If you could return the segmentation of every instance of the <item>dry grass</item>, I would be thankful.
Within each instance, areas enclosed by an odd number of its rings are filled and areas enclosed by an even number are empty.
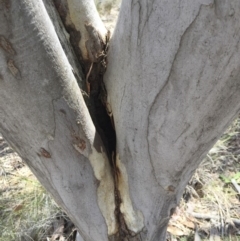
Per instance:
[[[71,233],[74,229],[73,225],[37,180],[28,167],[24,165],[21,159],[14,153],[10,154],[6,154],[6,150],[0,148],[1,152],[3,156],[0,160],[0,220],[0,241],[46,241],[50,240],[53,241],[58,239],[50,239],[53,235],[56,229],[60,226],[67,226],[59,236],[63,236],[65,241],[74,239]],[[7,147],[7,151],[11,151],[9,147]],[[1,147],[1,143],[2,139],[0,139],[0,147]]]
[[[197,233],[202,240],[234,240],[240,240],[240,195],[232,184],[231,180],[233,179],[240,185],[240,115],[232,124],[210,151],[205,159],[204,159],[187,186],[180,205],[170,221],[169,236],[169,240],[194,240],[194,235]]]
[[[50,196],[41,185],[26,166],[25,166],[20,158],[14,153],[12,153],[0,158],[0,215],[0,241],[21,240],[45,240],[49,235],[48,231],[52,228],[52,224],[60,210]],[[2,152],[7,151],[2,148]]]

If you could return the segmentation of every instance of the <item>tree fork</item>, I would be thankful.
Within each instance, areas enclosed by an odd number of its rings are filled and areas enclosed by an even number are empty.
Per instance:
[[[120,207],[122,203],[122,194],[124,199],[129,199],[124,202],[131,206],[131,202],[129,196],[127,183],[124,179],[128,177],[121,174],[121,169],[119,166],[119,160],[117,163],[116,148],[116,135],[114,127],[114,119],[112,114],[110,105],[107,101],[107,94],[103,80],[103,76],[107,68],[107,54],[110,37],[110,31],[105,34],[101,33],[97,25],[94,26],[94,19],[84,18],[82,14],[81,21],[75,22],[75,18],[71,18],[71,14],[69,10],[71,7],[69,2],[54,0],[56,8],[58,11],[66,28],[69,32],[70,36],[77,36],[80,28],[82,30],[87,30],[88,37],[85,37],[85,45],[81,43],[81,38],[79,42],[71,41],[72,45],[80,55],[78,59],[81,61],[83,60],[83,65],[85,66],[86,82],[89,82],[89,86],[86,91],[89,94],[90,104],[88,104],[89,110],[96,127],[101,136],[106,148],[112,169],[115,188],[115,193],[114,191],[116,208],[115,213],[119,228],[118,233],[114,235],[114,239],[121,240],[134,238],[136,241],[136,231],[139,232],[143,227],[141,217],[139,221],[133,221],[140,224],[140,230],[135,227],[132,231],[128,229],[128,226],[125,222],[123,214]],[[81,12],[84,12],[87,16],[89,8],[84,9],[83,6],[78,6],[78,11],[81,7]],[[69,17],[73,21],[70,29],[68,20]],[[131,227],[133,218],[133,217],[131,217],[128,222]],[[98,12],[93,15],[98,17]],[[85,29],[80,26],[84,24]],[[98,25],[100,24],[100,20],[98,20]],[[124,182],[123,186],[120,182]],[[86,52],[85,56],[81,53],[85,53]],[[131,212],[135,213],[132,209]],[[78,26],[78,30],[75,26]],[[72,39],[77,39],[73,37]]]
[[[230,1],[216,0],[180,1],[178,5],[173,1],[123,0],[119,19],[111,41],[108,53],[108,67],[104,76],[105,86],[94,88],[94,75],[101,67],[97,60],[105,60],[101,53],[101,39],[105,43],[107,31],[100,20],[93,2],[88,0],[54,0],[56,9],[63,13],[63,24],[69,27],[73,49],[69,43],[68,35],[61,24],[51,1],[0,1],[0,131],[6,139],[27,163],[38,178],[77,226],[84,241],[113,240],[140,240],[153,241],[164,240],[168,221],[172,210],[178,203],[186,184],[203,157],[240,110],[240,85],[239,78],[240,68],[239,47],[240,29],[240,2],[236,0]],[[106,138],[116,139],[116,141],[105,140],[95,119],[100,118],[95,113],[90,116],[86,103],[97,106],[102,104],[99,100],[99,90],[101,98],[107,107],[107,114],[114,115],[114,128]],[[106,129],[112,125],[113,121],[103,121]],[[114,162],[110,162],[114,150]],[[107,142],[113,143],[109,149]],[[92,34],[98,37],[94,40]],[[103,91],[106,87],[107,94]]]

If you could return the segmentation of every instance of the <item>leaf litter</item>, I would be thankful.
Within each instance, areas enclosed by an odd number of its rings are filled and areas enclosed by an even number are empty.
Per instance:
[[[223,240],[235,241],[240,240],[240,193],[239,191],[240,185],[240,115],[232,124],[209,152],[200,165],[191,179],[186,188],[182,198],[180,204],[170,220],[168,228],[168,240],[210,240],[214,241]]]

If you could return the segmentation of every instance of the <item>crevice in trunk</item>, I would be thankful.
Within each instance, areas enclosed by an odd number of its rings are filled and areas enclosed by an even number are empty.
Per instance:
[[[114,125],[114,120],[112,114],[108,112],[107,101],[107,94],[105,86],[103,80],[103,76],[106,70],[106,66],[101,63],[107,63],[106,57],[107,55],[107,47],[103,46],[104,54],[97,63],[89,63],[86,69],[89,69],[90,73],[88,72],[86,75],[87,82],[89,82],[90,87],[88,107],[91,116],[96,129],[100,136],[104,144],[110,163],[114,180],[114,185],[115,189],[114,192],[116,209],[115,210],[115,215],[118,225],[118,233],[108,238],[110,240],[120,241],[125,240],[141,240],[141,235],[136,234],[130,230],[128,228],[123,215],[120,209],[120,206],[122,202],[120,193],[119,188],[119,176],[121,176],[121,171],[118,167],[116,163],[116,133]],[[108,44],[106,41],[106,45]],[[88,92],[88,90],[85,91]]]
[[[79,43],[82,37],[80,32],[76,30],[76,28],[73,23],[67,23],[67,15],[69,11],[67,4],[61,0],[53,0],[56,8],[60,16],[64,26],[70,37],[70,43],[73,48],[86,79],[81,82],[80,90],[82,89],[83,96],[96,129],[101,138],[111,166],[112,174],[114,181],[115,210],[114,214],[116,218],[118,226],[118,232],[114,235],[110,236],[108,240],[120,241],[125,240],[138,241],[142,240],[142,232],[137,234],[128,229],[124,216],[120,209],[121,204],[122,202],[120,190],[119,190],[121,171],[117,166],[116,161],[116,135],[113,117],[109,110],[107,100],[107,92],[103,80],[103,76],[106,70],[107,64],[107,54],[109,39],[110,35],[106,35],[106,39],[101,39],[100,35],[93,36],[91,31],[95,30],[90,23],[84,25],[89,34],[89,39],[85,42],[88,53],[89,60],[83,58],[82,53],[79,47]],[[100,39],[101,49],[96,51],[96,44]],[[89,46],[86,45],[89,40]]]
[[[92,68],[93,74],[90,74],[88,81],[89,81],[91,88],[89,95],[89,100],[87,104],[92,119],[97,131],[101,137],[102,141],[103,141],[109,160],[111,160],[113,156],[113,152],[115,155],[116,145],[116,133],[112,122],[114,121],[111,118],[108,114],[105,106],[102,99],[102,95],[104,95],[107,93],[103,93],[103,74],[101,73],[97,73],[95,72],[95,68],[97,68],[99,63],[93,63],[93,67]],[[97,76],[93,78],[92,78],[95,74]]]

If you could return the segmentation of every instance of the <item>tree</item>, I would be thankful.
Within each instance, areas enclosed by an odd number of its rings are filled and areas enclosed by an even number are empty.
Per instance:
[[[238,0],[228,1],[224,0],[172,1],[123,0],[117,26],[109,43],[109,35],[98,15],[93,1],[85,0],[64,0],[44,1],[20,0],[1,0],[0,8],[0,132],[21,156],[41,182],[76,225],[84,241],[107,240],[164,240],[168,220],[179,200],[188,181],[202,159],[239,111],[240,107],[240,83],[239,79],[240,65],[240,23],[240,4]]]

